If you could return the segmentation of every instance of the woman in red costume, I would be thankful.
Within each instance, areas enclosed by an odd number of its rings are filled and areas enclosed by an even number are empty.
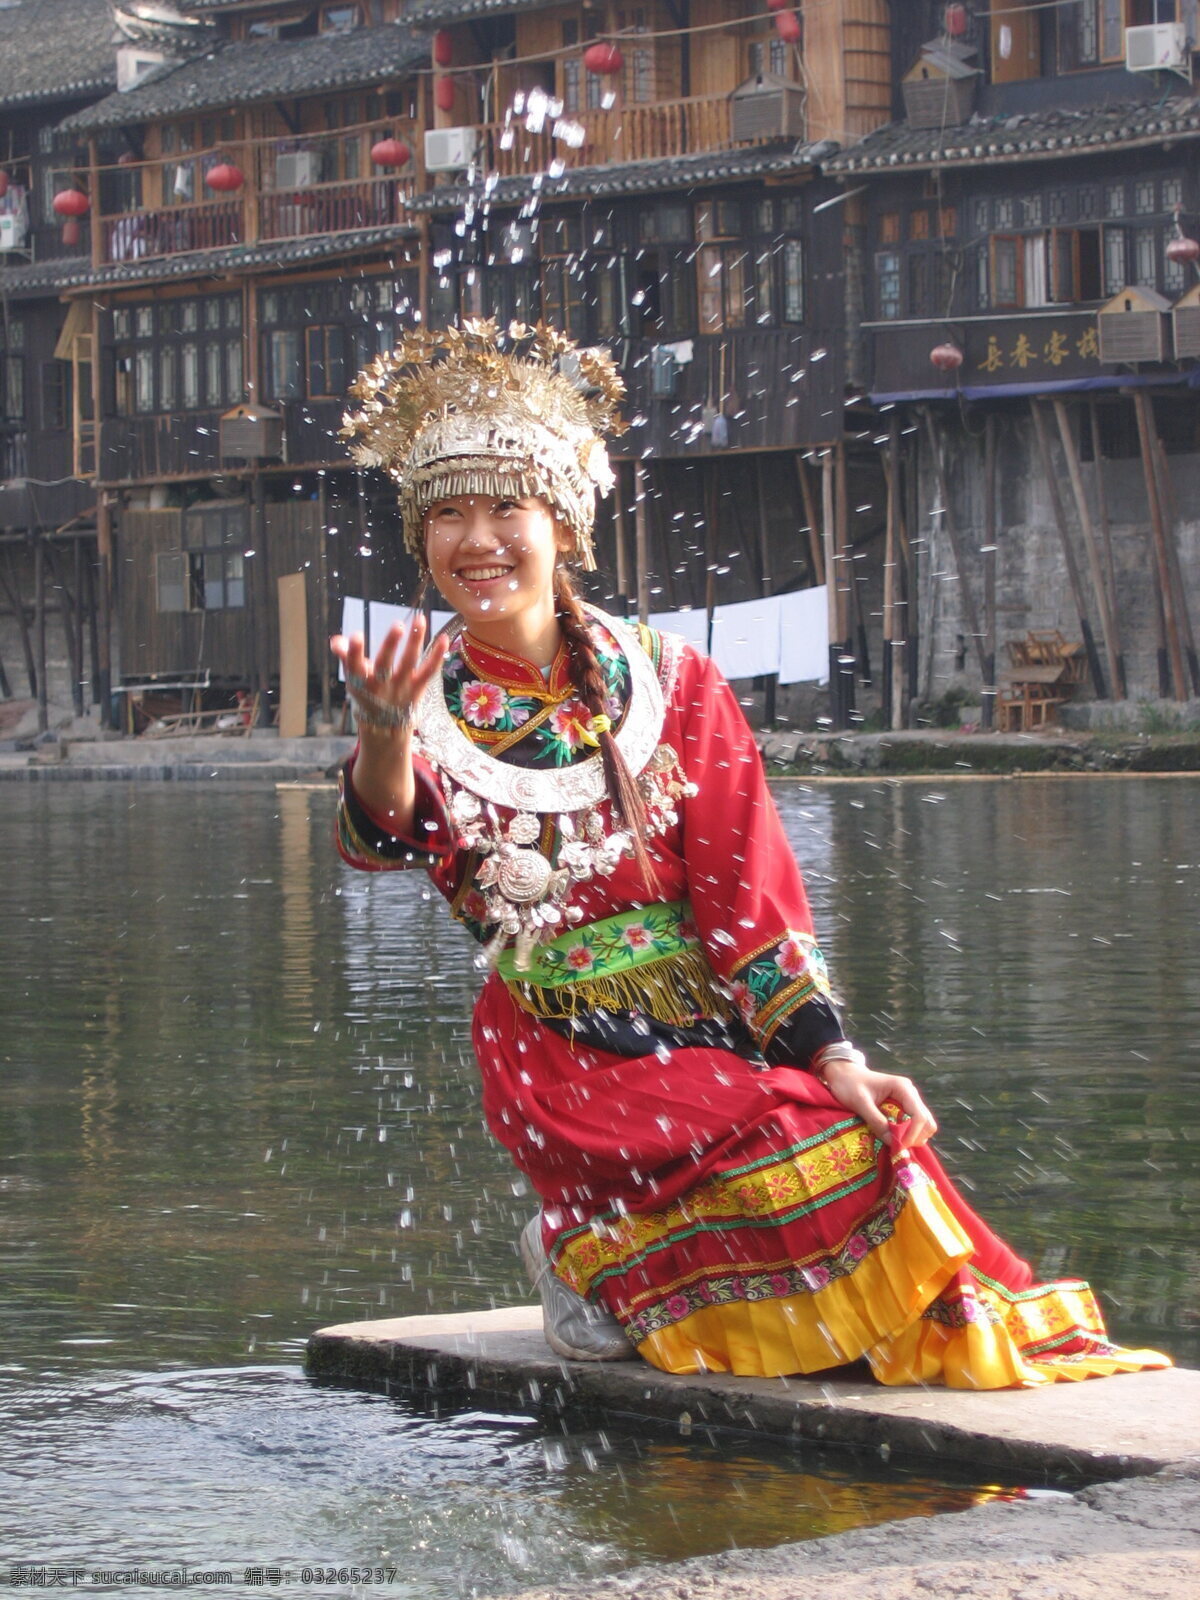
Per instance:
[[[1082,1282],[1033,1283],[1031,1271],[962,1200],[927,1145],[936,1123],[908,1078],[873,1070],[845,1037],[816,942],[802,880],[769,793],[751,732],[717,668],[678,639],[617,621],[579,602],[568,569],[590,566],[595,496],[612,482],[602,435],[615,429],[621,384],[606,353],[578,350],[554,332],[471,324],[436,335],[418,333],[359,377],[345,432],[359,461],[385,468],[397,483],[408,548],[459,616],[424,652],[424,622],[391,630],[371,661],[359,636],[332,641],[358,709],[359,744],[345,771],[338,821],[338,848],[354,867],[379,871],[425,866],[491,968],[476,1003],[473,1034],[488,1124],[539,1193],[543,1207],[522,1235],[522,1256],[542,1295],[548,1342],[568,1359],[642,1357],[665,1371],[773,1375],[810,1372],[865,1358],[880,1381],[992,1388],[1166,1366],[1165,1356],[1111,1345],[1091,1291]]]

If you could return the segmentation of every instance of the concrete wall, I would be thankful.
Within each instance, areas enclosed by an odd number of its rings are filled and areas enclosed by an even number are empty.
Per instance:
[[[1019,639],[1030,629],[1059,629],[1071,640],[1082,636],[1048,487],[1039,459],[1033,425],[1026,411],[997,417],[997,660],[1001,674],[1008,663],[1007,641]],[[1157,601],[1151,532],[1140,460],[1124,459],[1103,461],[1117,583],[1118,613],[1131,698],[1155,699],[1159,693],[1155,623]],[[962,646],[967,629],[945,517],[941,513],[926,440],[921,437],[916,538],[920,539],[921,697],[933,701],[958,684],[976,695],[982,681],[969,639],[964,664]],[[978,551],[984,542],[982,419],[974,418],[967,432],[959,421],[950,429],[943,418],[949,497],[968,564],[968,576],[982,628],[983,563]],[[1200,627],[1200,454],[1168,456],[1176,504],[1181,509],[1176,534],[1192,623]],[[1055,437],[1052,453],[1090,618],[1103,663],[1104,657],[1099,615],[1092,594],[1085,549],[1060,448]],[[1081,470],[1099,538],[1095,464],[1084,462]]]

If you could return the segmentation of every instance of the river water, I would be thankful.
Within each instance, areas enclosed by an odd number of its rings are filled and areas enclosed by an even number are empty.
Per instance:
[[[237,1592],[262,1592],[249,1568],[385,1568],[384,1587],[325,1586],[423,1600],[503,1591],[736,1545],[764,1544],[972,1502],[979,1486],[874,1467],[848,1455],[636,1432],[562,1434],[525,1418],[467,1411],[434,1420],[399,1400],[314,1386],[299,1368],[306,1334],[331,1322],[524,1301],[514,1242],[533,1201],[482,1127],[467,1028],[474,974],[465,940],[420,878],[358,876],[334,857],[329,789],[51,784],[0,788],[0,1249],[5,1289],[0,1304],[0,1564],[233,1570]],[[1043,1273],[1092,1278],[1117,1337],[1200,1362],[1197,1136],[1200,1065],[1200,827],[1194,779],[1040,779],[779,786],[781,810],[807,875],[819,929],[858,1040],[918,1076],[943,1121],[939,1148],[976,1203]]]

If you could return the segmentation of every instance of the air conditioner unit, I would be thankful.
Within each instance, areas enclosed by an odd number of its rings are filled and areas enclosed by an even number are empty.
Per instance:
[[[1163,22],[1149,25],[1127,27],[1125,31],[1125,65],[1129,72],[1175,71],[1191,80],[1191,60],[1186,25],[1178,22]]]
[[[23,216],[11,214],[9,215],[0,215],[0,251],[20,249],[24,247],[26,236],[26,224]]]
[[[477,129],[470,127],[450,127],[426,130],[424,137],[425,166],[427,171],[436,172],[462,170],[474,164],[478,152],[479,134]]]
[[[320,182],[318,154],[312,151],[299,151],[276,156],[275,173],[275,186],[277,190],[300,189],[310,187]]]

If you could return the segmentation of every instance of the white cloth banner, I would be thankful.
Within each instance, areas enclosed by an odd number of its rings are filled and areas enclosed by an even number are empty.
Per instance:
[[[703,654],[708,654],[708,618],[706,609],[695,609],[691,611],[648,613],[648,625],[658,631],[677,634]]]
[[[780,596],[780,652],[779,681],[781,685],[803,682],[827,683],[828,679],[829,655],[827,587],[823,585]]]
[[[341,633],[347,637],[355,633],[363,633],[365,629],[365,607],[361,598],[344,597],[342,604]],[[338,668],[338,681],[344,681],[344,669],[339,661]]]
[[[713,614],[712,657],[727,679],[734,680],[776,673],[780,663],[780,597],[765,598],[716,607]]]
[[[370,640],[373,650],[379,646],[389,628],[399,622],[407,629],[414,613],[410,606],[371,601],[370,606]],[[430,625],[427,637],[431,638],[452,619],[454,612],[433,610],[430,613]]]

